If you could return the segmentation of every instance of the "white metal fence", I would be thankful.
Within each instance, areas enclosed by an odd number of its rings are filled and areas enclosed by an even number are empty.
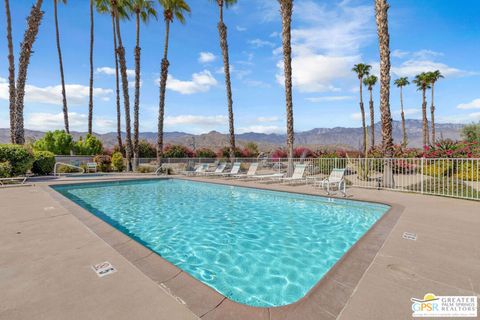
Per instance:
[[[305,177],[305,182],[309,183],[326,178],[330,175],[333,168],[345,168],[345,179],[350,187],[385,189],[390,190],[444,196],[475,200],[480,200],[480,158],[347,158],[302,158],[290,160],[292,164],[302,163],[306,164]],[[250,163],[259,162],[257,174],[280,173],[288,173],[289,159],[275,159],[239,158],[235,161],[242,162],[242,170],[246,172]],[[209,163],[213,171],[216,163],[229,160],[221,160],[213,158],[164,158],[161,163],[177,171],[195,167],[201,163]],[[139,162],[143,165],[157,166],[156,159],[141,158]],[[62,158],[63,163],[68,159]]]

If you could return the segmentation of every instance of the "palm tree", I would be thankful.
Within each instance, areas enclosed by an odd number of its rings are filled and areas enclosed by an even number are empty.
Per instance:
[[[133,0],[131,6],[132,13],[135,15],[136,21],[136,45],[134,50],[135,62],[135,87],[134,110],[134,137],[133,142],[134,168],[138,167],[139,151],[139,114],[140,92],[140,58],[141,54],[140,41],[140,20],[145,23],[149,22],[150,17],[157,17],[157,13],[154,7],[154,0]]]
[[[116,30],[115,13],[111,4],[111,0],[96,0],[97,11],[102,14],[111,14],[112,29],[115,66],[116,92],[116,104],[117,126],[117,143],[120,151],[123,153],[124,148],[123,147],[122,137],[121,122],[121,113],[120,92],[120,88],[119,65],[117,51],[117,39]],[[128,14],[123,6],[119,6],[117,9],[117,14],[121,20],[127,19],[129,18]],[[89,118],[91,118],[93,114],[89,113]]]
[[[54,15],[56,35],[56,42],[58,54],[60,72],[62,91],[64,122],[65,129],[66,133],[70,133],[69,132],[68,109],[67,102],[65,86],[64,72],[63,67],[63,63],[60,42],[60,37],[59,33],[57,5],[59,1],[62,3],[66,4],[68,0],[58,0],[54,0]]]
[[[125,56],[125,50],[121,35],[120,23],[121,11],[127,11],[130,4],[130,1],[120,0],[110,0],[110,5],[113,10],[115,19],[115,26],[116,36],[118,41],[117,52],[119,62],[122,85],[125,118],[126,144],[125,151],[127,163],[127,171],[132,171],[132,160],[131,162],[133,147],[132,149],[131,129],[130,108],[129,91],[127,69],[127,64]]]
[[[413,81],[414,85],[415,83],[417,87],[417,89],[422,91],[422,106],[423,128],[423,145],[428,147],[429,143],[429,132],[427,116],[427,111],[426,90],[431,88],[430,87],[430,80],[427,73],[423,72],[421,74],[417,75]]]
[[[395,80],[394,83],[399,89],[400,87],[400,95],[401,109],[402,129],[402,146],[405,147],[407,146],[407,137],[405,123],[405,118],[403,102],[403,87],[409,85],[410,83],[407,77],[402,77],[400,78]]]
[[[282,21],[282,41],[284,61],[285,90],[286,102],[287,132],[287,150],[289,162],[288,163],[288,174],[290,175],[293,171],[293,159],[294,137],[293,101],[292,94],[292,65],[291,32],[291,25],[293,9],[293,0],[278,0],[280,4],[280,10]]]
[[[374,75],[370,75],[363,80],[364,85],[368,88],[370,97],[369,104],[370,112],[370,116],[371,138],[371,147],[373,148],[375,145],[375,131],[374,106],[373,95],[372,90],[373,92],[373,87],[377,82],[378,78]]]
[[[360,97],[360,102],[359,102],[362,120],[363,136],[363,151],[365,156],[367,156],[367,136],[368,136],[366,123],[364,106],[363,99],[363,81],[364,77],[368,76],[371,68],[371,66],[367,64],[359,63],[361,64],[356,64],[352,69],[352,71],[356,73],[360,84],[360,89],[359,93]]]
[[[224,68],[226,90],[227,94],[228,110],[229,118],[230,158],[233,160],[235,156],[235,143],[234,124],[233,105],[231,85],[230,69],[229,58],[229,54],[227,38],[227,27],[223,21],[223,10],[224,4],[227,8],[237,3],[237,0],[213,0],[218,4],[219,10],[219,16],[218,29],[220,37],[220,45],[222,52]]]
[[[435,70],[437,71],[429,72],[427,74],[431,87],[431,126],[432,130],[431,135],[432,136],[431,141],[432,144],[435,144],[436,137],[435,126],[435,115],[434,94],[434,88],[435,84],[439,79],[444,78],[444,77],[439,70]]]
[[[382,148],[384,153],[387,157],[391,157],[393,154],[393,140],[392,121],[390,107],[390,70],[391,66],[390,61],[390,41],[388,25],[388,12],[389,6],[386,0],[375,0],[375,12],[377,28],[377,32],[379,41],[380,61],[380,105],[382,129]],[[386,181],[387,184],[392,183],[393,185],[393,181]],[[392,177],[387,177],[387,180],[394,178]]]
[[[168,55],[170,25],[175,19],[184,25],[185,21],[185,13],[190,13],[191,11],[189,5],[183,0],[159,0],[159,2],[163,8],[164,19],[166,27],[165,32],[165,41],[163,58],[161,64],[160,89],[159,114],[158,119],[157,153],[157,159],[159,166],[163,153],[163,129],[165,105],[165,95],[169,64]]]
[[[90,64],[90,69],[89,92],[89,96],[88,129],[88,133],[91,135],[93,131],[92,129],[93,115],[93,80],[94,82],[93,73],[93,60],[94,38],[94,0],[90,0],[90,58],[89,56]]]
[[[5,0],[5,7],[7,27],[7,37],[8,47],[9,55],[8,53],[9,67],[9,104],[10,126],[10,135],[11,143],[15,143],[14,127],[15,125],[15,68],[13,46],[11,20],[9,0]]]
[[[25,88],[28,68],[32,51],[32,48],[37,36],[41,22],[44,13],[41,9],[44,0],[37,0],[35,5],[31,9],[30,14],[27,20],[27,28],[24,34],[24,38],[21,47],[19,59],[19,67],[16,86],[15,109],[15,134],[14,132],[15,139],[15,143],[20,144],[24,144],[25,140],[24,133],[24,119],[23,115],[24,105]]]

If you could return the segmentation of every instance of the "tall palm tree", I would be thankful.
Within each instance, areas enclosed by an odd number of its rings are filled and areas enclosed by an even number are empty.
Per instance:
[[[96,0],[97,11],[102,14],[110,14],[111,18],[112,26],[113,43],[115,64],[116,95],[116,104],[117,126],[117,143],[120,151],[123,153],[124,149],[122,140],[121,119],[120,79],[119,72],[119,66],[117,50],[117,41],[116,28],[115,13],[111,4],[111,0]],[[129,17],[127,12],[123,6],[118,6],[117,10],[117,14],[121,20],[128,19]],[[89,114],[89,118],[93,115]]]
[[[224,68],[226,90],[227,94],[228,111],[229,119],[229,124],[230,158],[233,160],[235,156],[235,142],[234,123],[233,104],[230,71],[229,54],[227,36],[227,27],[224,23],[223,18],[223,12],[224,4],[227,8],[237,3],[237,0],[214,0],[217,4],[219,8],[219,17],[218,28],[220,39],[220,45],[222,52]]]
[[[368,135],[366,123],[364,106],[363,99],[363,79],[368,76],[371,69],[371,65],[360,63],[353,66],[352,71],[356,73],[360,84],[359,88],[359,92],[360,102],[359,102],[362,120],[363,136],[363,151],[365,156],[367,156],[367,137]]]
[[[158,119],[157,153],[157,159],[159,166],[163,153],[163,128],[164,122],[165,100],[165,96],[169,63],[168,56],[170,25],[175,19],[184,25],[185,21],[185,14],[191,12],[189,5],[187,4],[185,0],[158,0],[163,9],[164,19],[166,28],[165,31],[165,40],[163,58],[161,64],[160,89],[159,114]]]
[[[21,46],[19,60],[19,67],[17,77],[16,89],[15,106],[15,143],[20,144],[24,144],[25,140],[24,133],[24,119],[23,115],[24,105],[25,88],[28,68],[32,51],[33,45],[36,39],[44,12],[41,9],[44,0],[37,0],[35,5],[31,9],[30,14],[27,20],[27,28],[24,34],[24,38]]]
[[[126,136],[125,137],[126,142],[125,151],[127,163],[127,171],[132,171],[132,154],[133,148],[132,144],[131,131],[130,106],[128,81],[127,68],[127,64],[125,56],[125,49],[122,42],[120,23],[121,11],[127,10],[130,5],[130,1],[120,0],[110,0],[110,5],[113,10],[115,19],[115,28],[117,40],[118,41],[117,52],[119,62],[122,85],[124,107]]]
[[[395,80],[394,83],[399,89],[400,87],[400,98],[401,106],[402,136],[402,146],[405,147],[407,146],[407,137],[405,123],[405,118],[403,102],[403,87],[404,87],[410,84],[410,83],[407,77],[402,77],[400,78]]]
[[[285,91],[286,101],[287,132],[287,152],[289,161],[288,162],[288,172],[289,176],[293,172],[294,130],[293,108],[292,87],[292,60],[291,37],[291,27],[293,8],[293,0],[278,0],[280,5],[280,10],[282,21],[282,42],[284,62]]]
[[[135,87],[134,110],[134,128],[133,151],[133,164],[135,169],[138,165],[139,153],[139,114],[140,92],[140,58],[141,54],[140,41],[140,21],[147,23],[151,17],[157,18],[157,13],[154,7],[154,0],[133,0],[131,4],[131,9],[136,19],[136,45],[134,50],[135,64]]]
[[[375,128],[374,109],[373,92],[373,87],[377,82],[378,78],[374,75],[370,75],[363,80],[364,85],[368,87],[370,98],[369,102],[370,116],[371,138],[371,147],[373,148],[375,145]]]
[[[15,66],[14,59],[13,42],[12,35],[11,16],[10,9],[9,0],[5,0],[5,8],[7,27],[6,29],[7,33],[8,53],[9,69],[9,104],[10,126],[10,135],[11,143],[15,143],[14,126],[15,128]]]
[[[439,79],[444,78],[444,77],[439,70],[435,70],[437,71],[429,72],[427,74],[431,87],[431,130],[432,128],[431,137],[431,144],[435,144],[436,137],[435,124],[435,113],[434,94],[434,90],[435,84]]]
[[[422,91],[422,107],[423,129],[423,145],[428,147],[429,143],[429,132],[427,114],[426,90],[430,88],[430,80],[427,73],[423,72],[416,76],[413,82],[417,87],[417,89]]]
[[[54,0],[54,15],[56,35],[56,42],[58,54],[60,72],[62,91],[62,100],[63,106],[64,124],[66,133],[69,133],[68,108],[66,94],[65,86],[65,82],[63,66],[63,62],[60,42],[60,38],[58,20],[58,1],[66,5],[67,0]]]
[[[93,80],[94,82],[93,73],[94,68],[93,64],[93,60],[94,38],[94,0],[90,0],[90,54],[89,58],[90,66],[89,92],[89,100],[88,123],[88,133],[92,135],[93,129],[92,131],[93,113]]]
[[[382,148],[384,153],[387,157],[391,157],[393,154],[393,140],[392,121],[390,107],[390,70],[391,66],[390,59],[390,41],[388,25],[388,13],[389,5],[386,0],[375,0],[375,12],[380,55],[380,105],[382,129]]]

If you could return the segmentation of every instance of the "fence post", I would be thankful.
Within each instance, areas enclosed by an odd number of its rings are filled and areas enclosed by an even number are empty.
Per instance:
[[[425,193],[424,192],[424,157],[422,157],[421,160],[421,194]]]

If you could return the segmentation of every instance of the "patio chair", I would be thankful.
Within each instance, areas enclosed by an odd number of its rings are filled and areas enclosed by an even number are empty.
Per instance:
[[[240,162],[235,162],[232,167],[230,172],[223,173],[213,174],[213,176],[218,176],[227,177],[237,175],[239,172],[241,164]]]
[[[21,176],[17,177],[5,178],[0,178],[0,185],[1,187],[14,186],[27,185],[26,182],[28,177],[26,176]],[[11,183],[6,183],[9,182]]]
[[[328,178],[322,179],[324,180],[314,182],[314,186],[316,186],[317,185],[327,189],[327,194],[330,194],[330,186],[337,186],[338,190],[342,192],[345,197],[346,195],[346,183],[344,178],[345,172],[346,169],[334,168],[331,172],[330,176]]]
[[[195,175],[204,173],[208,168],[208,164],[201,164],[194,170],[188,170],[181,172],[183,174],[188,176],[191,175]]]
[[[97,172],[97,163],[95,162],[88,162],[86,165],[86,172],[89,173],[92,171],[95,173]]]
[[[247,178],[255,176],[257,170],[259,165],[258,163],[251,163],[247,172],[248,173],[242,174],[237,174],[232,177],[236,178],[240,178],[239,179],[243,178]]]
[[[285,182],[287,183],[303,181],[305,180],[304,175],[306,167],[306,164],[297,164],[291,177],[283,177],[278,179],[283,183]]]
[[[226,167],[226,163],[218,163],[216,167],[215,171],[211,171],[209,172],[207,171],[203,173],[203,174],[207,176],[214,175],[218,174],[223,173]]]

